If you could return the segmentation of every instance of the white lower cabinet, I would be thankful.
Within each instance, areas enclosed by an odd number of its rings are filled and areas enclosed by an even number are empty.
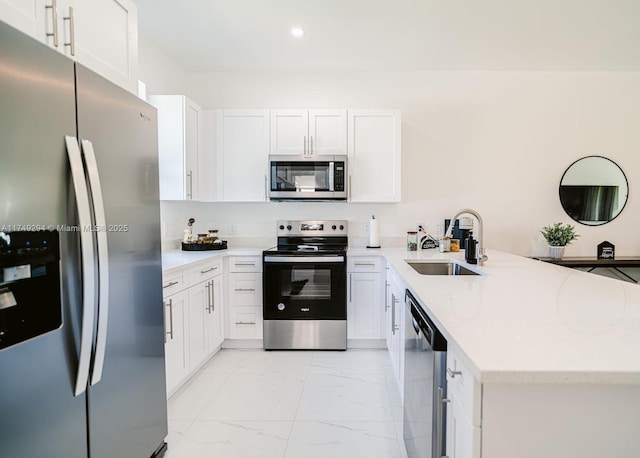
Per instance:
[[[227,309],[228,315],[228,326],[227,339],[232,340],[259,340],[263,338],[263,311],[262,304],[263,300],[262,275],[262,261],[261,256],[228,256],[228,275],[227,279],[228,305]]]
[[[404,322],[405,318],[404,301],[404,289],[395,271],[391,266],[387,266],[386,270],[385,287],[385,336],[387,348],[389,353],[395,379],[402,394],[403,390],[404,376]]]
[[[448,394],[446,426],[446,456],[449,458],[480,458],[480,450],[481,430],[479,426],[474,426],[470,419],[466,414],[462,403],[455,394]]]
[[[221,257],[194,264],[187,269],[183,269],[164,276],[163,282],[165,317],[165,358],[167,389],[168,397],[172,394],[221,347],[224,336],[223,270]]]
[[[188,342],[185,341],[186,333],[185,312],[187,300],[186,292],[181,291],[164,298],[163,302],[165,317],[165,360],[167,393],[171,392],[187,377],[189,370]]]
[[[383,306],[384,288],[383,290],[382,258],[375,256],[352,256],[348,258],[347,311],[347,336],[349,340],[381,340],[385,338],[383,327],[383,319],[384,313]]]

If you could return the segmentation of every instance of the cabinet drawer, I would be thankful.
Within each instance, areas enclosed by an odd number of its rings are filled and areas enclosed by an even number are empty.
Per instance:
[[[353,272],[380,272],[382,269],[382,258],[377,256],[353,256],[348,258],[348,271]]]
[[[216,258],[200,263],[194,267],[189,270],[189,285],[192,286],[211,278],[222,273],[222,258]]]
[[[228,258],[229,272],[262,272],[262,256],[231,256]]]
[[[447,389],[460,403],[465,413],[474,426],[480,426],[480,421],[481,385],[475,378],[471,370],[461,359],[456,349],[450,346],[447,353]]]
[[[163,292],[163,298],[166,298],[171,295],[182,290],[186,287],[184,271],[176,272],[167,275],[163,273],[163,280],[162,284]]]
[[[229,337],[232,339],[263,339],[263,331],[262,308],[261,306],[242,306],[238,307],[230,308]]]
[[[229,275],[229,302],[230,306],[262,306],[262,273],[233,273]]]

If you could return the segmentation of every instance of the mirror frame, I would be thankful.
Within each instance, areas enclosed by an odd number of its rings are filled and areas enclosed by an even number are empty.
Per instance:
[[[562,207],[566,214],[573,220],[580,224],[587,226],[600,226],[608,223],[616,219],[622,212],[628,203],[629,197],[629,182],[627,176],[619,165],[614,161],[606,157],[598,155],[591,155],[589,156],[581,157],[570,164],[564,172],[560,180],[558,188],[559,199]],[[561,191],[562,187],[562,183],[565,177],[572,167],[581,161],[594,158],[602,159],[608,161],[616,167],[620,172],[625,181],[627,189],[627,194],[624,203],[617,213],[611,219],[591,224],[580,221],[573,217],[568,211],[562,199],[562,195]]]

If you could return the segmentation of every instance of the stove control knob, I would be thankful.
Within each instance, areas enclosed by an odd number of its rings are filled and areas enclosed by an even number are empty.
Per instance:
[[[277,307],[279,311],[283,311],[285,309],[285,305],[283,303],[279,303],[277,306]]]
[[[337,226],[336,225],[332,225],[332,229],[335,230],[336,230]]]
[[[292,228],[292,226],[291,225],[287,225],[287,230],[291,230]]]
[[[344,225],[340,225],[340,227],[339,227],[341,231],[344,230]]]
[[[284,225],[280,225],[279,228],[280,230],[284,230],[285,226],[284,228]]]

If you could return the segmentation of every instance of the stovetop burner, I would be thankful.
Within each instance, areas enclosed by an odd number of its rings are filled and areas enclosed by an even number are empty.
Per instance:
[[[282,253],[293,255],[307,256],[311,255],[342,254],[346,252],[348,246],[347,227],[347,221],[341,220],[329,220],[325,221],[313,220],[304,220],[300,221],[277,221],[277,246],[265,251],[265,254]]]

